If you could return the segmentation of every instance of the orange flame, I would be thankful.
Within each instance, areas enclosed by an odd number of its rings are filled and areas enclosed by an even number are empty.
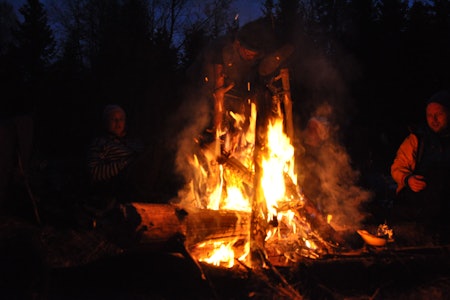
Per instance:
[[[268,131],[268,152],[267,157],[263,159],[262,166],[263,171],[262,180],[262,185],[266,201],[267,207],[269,213],[267,217],[269,221],[278,214],[276,210],[279,202],[284,201],[286,184],[285,186],[284,174],[287,173],[291,178],[295,179],[293,164],[294,156],[294,147],[290,144],[290,140],[283,132],[283,119],[276,119],[274,122],[269,124]]]
[[[263,193],[266,201],[267,209],[267,223],[276,220],[278,225],[273,227],[268,227],[265,240],[269,247],[276,248],[278,252],[293,253],[298,253],[303,256],[315,258],[319,256],[314,251],[319,248],[311,237],[311,229],[303,217],[299,216],[296,210],[290,208],[292,199],[287,196],[285,179],[287,175],[295,185],[297,181],[294,164],[294,148],[290,140],[283,131],[283,118],[277,118],[269,122],[267,134],[267,151],[264,155],[262,162],[262,176],[261,180]],[[217,165],[220,180],[216,181],[216,186],[209,188],[206,207],[213,210],[229,210],[251,212],[251,195],[242,183],[242,179],[232,172],[228,172],[222,165]],[[248,257],[250,246],[250,236],[246,241],[236,246],[236,240],[229,241],[225,239],[209,241],[196,246],[197,260],[218,266],[233,267],[237,256],[239,261],[245,262]],[[233,153],[235,158],[239,160],[243,166],[251,168],[253,158],[253,149],[248,150],[252,147],[243,147],[240,152]],[[196,156],[193,164],[199,174],[207,177],[207,173],[200,165]],[[254,132],[254,126],[249,129]]]

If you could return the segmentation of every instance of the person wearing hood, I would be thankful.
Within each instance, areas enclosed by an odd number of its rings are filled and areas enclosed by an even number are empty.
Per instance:
[[[394,205],[394,211],[398,219],[415,222],[423,225],[426,230],[432,230],[440,235],[439,239],[448,238],[447,233],[448,226],[447,218],[450,196],[450,135],[449,124],[450,92],[445,89],[436,93],[426,101],[425,115],[426,119],[426,124],[412,130],[399,147],[391,167],[391,175],[397,185],[396,192],[397,196]]]

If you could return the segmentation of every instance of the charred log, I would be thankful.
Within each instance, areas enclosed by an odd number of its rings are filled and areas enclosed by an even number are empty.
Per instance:
[[[261,176],[262,172],[261,161],[262,150],[257,146],[254,154],[255,170],[256,176],[253,177],[254,194],[252,200],[251,228],[250,229],[250,251],[252,267],[259,269],[265,264],[266,251],[265,246],[265,241],[268,223],[265,216],[267,215],[267,206],[262,187]]]
[[[140,222],[135,230],[139,237],[139,245],[154,250],[159,250],[165,248],[180,236],[186,236],[186,229],[185,218],[187,214],[186,212],[174,206],[167,204],[135,203],[131,203],[140,217]]]
[[[196,211],[190,211],[186,219],[186,243],[188,247],[208,240],[221,239],[247,239],[250,228],[250,213],[238,211],[214,210],[201,209]]]
[[[140,216],[141,221],[135,230],[139,235],[139,247],[154,250],[162,250],[170,248],[176,250],[179,246],[184,244],[189,249],[198,244],[211,240],[234,240],[236,241],[248,239],[250,227],[250,213],[241,211],[219,210],[213,210],[203,209],[188,211],[169,204],[132,203],[132,205]],[[175,246],[176,242],[180,245]]]
[[[331,243],[342,243],[344,242],[341,237],[327,221],[325,217],[311,200],[303,194],[299,192],[297,187],[289,176],[285,175],[284,177],[285,179],[286,189],[292,199],[295,200],[293,203],[297,203],[297,207],[294,208],[301,216],[305,216],[310,223],[312,228],[316,230],[324,238],[326,242]]]

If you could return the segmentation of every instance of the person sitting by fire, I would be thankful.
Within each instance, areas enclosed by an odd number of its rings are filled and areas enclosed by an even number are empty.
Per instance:
[[[406,137],[397,150],[395,158],[391,166],[391,175],[397,185],[396,192],[397,196],[393,205],[393,222],[408,222],[419,223],[421,227],[441,241],[448,241],[448,232],[449,226],[448,217],[450,193],[449,187],[450,183],[450,132],[448,127],[450,102],[450,92],[444,90],[436,93],[426,102],[426,124],[421,125],[410,129],[410,134]]]
[[[103,134],[95,138],[90,145],[88,151],[87,163],[92,192],[94,197],[93,203],[89,204],[98,208],[104,208],[110,206],[116,202],[126,202],[131,200],[126,197],[130,187],[127,181],[128,173],[131,166],[137,159],[144,149],[143,143],[139,139],[131,137],[127,131],[126,114],[122,106],[111,104],[105,106],[102,117],[103,127]]]
[[[358,185],[360,172],[352,166],[351,159],[345,147],[339,140],[338,131],[339,126],[336,122],[334,109],[327,101],[318,106],[306,123],[305,127],[300,133],[301,148],[298,154],[299,174],[298,181],[303,193],[316,207],[320,214],[331,218],[330,223],[352,233],[359,228],[367,216],[365,212],[361,210],[361,204],[367,201],[372,197],[371,193]]]

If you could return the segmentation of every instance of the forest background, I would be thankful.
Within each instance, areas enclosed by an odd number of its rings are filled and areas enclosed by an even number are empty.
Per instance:
[[[148,188],[153,194],[151,202],[165,201],[176,195],[181,179],[175,172],[174,159],[178,144],[177,134],[184,124],[177,117],[183,109],[185,76],[186,70],[209,41],[242,26],[234,8],[232,0],[201,1],[183,0],[71,0],[49,1],[27,0],[18,10],[8,1],[0,1],[0,83],[2,94],[1,119],[22,114],[31,114],[34,119],[33,158],[35,170],[58,174],[47,182],[55,190],[78,191],[86,148],[92,137],[97,133],[102,107],[110,102],[122,105],[128,113],[130,130],[141,136],[153,158],[149,165]],[[315,110],[325,102],[333,107],[333,122],[338,125],[340,139],[348,150],[354,167],[362,172],[362,181],[369,181],[369,174],[377,173],[387,176],[396,149],[408,132],[408,125],[423,119],[425,100],[439,89],[450,88],[450,1],[356,0],[267,0],[261,3],[260,15],[272,18],[282,42],[294,44],[296,51],[290,63],[291,86],[296,127],[301,130]]]

